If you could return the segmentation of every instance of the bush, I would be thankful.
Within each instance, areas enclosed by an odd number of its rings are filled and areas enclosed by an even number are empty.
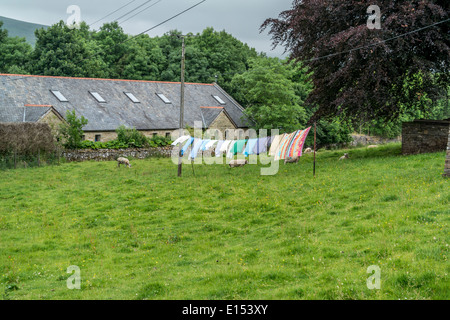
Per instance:
[[[352,130],[349,126],[342,122],[338,120],[328,121],[322,120],[317,121],[316,142],[317,148],[321,148],[334,145],[342,146],[347,144],[352,141],[351,134]],[[305,146],[314,146],[314,126],[313,124],[305,143]]]
[[[149,143],[150,147],[160,147],[170,145],[172,142],[173,141],[169,138],[164,137],[160,136],[156,136],[150,139],[149,138]]]
[[[126,127],[122,125],[116,131],[116,132],[118,136],[117,140],[118,142],[128,146],[129,147],[135,147],[139,148],[146,147],[149,145],[148,140],[143,134],[134,128],[132,129],[126,128]]]
[[[55,151],[55,140],[49,125],[44,123],[2,123],[0,126],[0,154],[8,154],[16,152],[18,154],[36,154],[38,151],[51,152]]]

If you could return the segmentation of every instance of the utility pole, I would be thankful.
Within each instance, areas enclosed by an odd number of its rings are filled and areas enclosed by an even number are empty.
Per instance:
[[[185,73],[185,37],[181,35],[182,43],[182,48],[181,69],[181,86],[180,119],[180,138],[183,134],[184,128],[184,93],[185,85],[184,81]],[[178,168],[178,177],[182,177],[182,155],[181,153],[182,149],[180,145],[179,157]]]
[[[315,179],[316,173],[316,120],[314,123],[314,154],[313,171],[313,176]]]

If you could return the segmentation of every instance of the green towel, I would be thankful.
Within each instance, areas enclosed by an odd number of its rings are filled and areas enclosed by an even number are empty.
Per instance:
[[[248,140],[239,140],[234,144],[233,149],[233,154],[236,155],[238,153],[242,153],[245,145],[247,141]]]

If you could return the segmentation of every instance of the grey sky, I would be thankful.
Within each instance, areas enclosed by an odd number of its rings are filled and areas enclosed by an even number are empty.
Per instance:
[[[265,32],[261,34],[259,28],[266,18],[277,17],[279,13],[290,8],[293,0],[207,0],[207,1],[188,12],[153,30],[148,34],[152,36],[161,35],[170,30],[177,29],[185,33],[190,32],[197,33],[208,27],[212,27],[219,31],[224,30],[258,51],[266,52],[270,56],[282,56],[283,48],[278,48],[272,51],[270,36]],[[51,25],[61,20],[66,21],[69,16],[66,12],[69,5],[78,5],[81,10],[81,19],[90,24],[130,2],[131,0],[66,0],[47,0],[43,1],[31,0],[0,0],[0,16],[46,25]],[[201,0],[162,0],[157,4],[121,25],[127,33],[136,34],[150,28],[195,4]],[[96,30],[102,23],[116,19],[145,2],[147,0],[135,0],[133,3],[92,27]],[[121,20],[123,21],[140,10],[158,1],[154,0]]]

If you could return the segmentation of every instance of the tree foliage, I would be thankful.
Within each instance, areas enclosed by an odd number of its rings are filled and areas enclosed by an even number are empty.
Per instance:
[[[25,38],[13,37],[8,37],[8,31],[2,29],[3,22],[0,20],[0,72],[6,73],[17,74],[24,74],[28,73],[25,67],[25,65],[28,61],[30,55],[32,51],[32,47],[26,42]]]
[[[245,73],[236,75],[232,81],[232,85],[235,89],[236,93],[236,98],[242,102],[246,106],[245,113],[253,120],[256,129],[279,129],[283,132],[291,132],[298,129],[306,123],[306,111],[303,105],[302,97],[308,96],[308,82],[304,83],[295,82],[295,78],[307,71],[299,64],[287,63],[277,58],[258,58],[250,61],[250,69]]]
[[[82,141],[83,131],[83,127],[88,124],[88,120],[82,116],[79,119],[76,115],[75,110],[67,112],[66,117],[66,123],[61,124],[59,132],[64,142],[64,146],[69,149],[75,149],[80,147]]]
[[[299,61],[306,61],[313,72],[314,89],[308,99],[309,104],[319,106],[314,118],[342,115],[354,119],[394,119],[403,114],[403,108],[415,108],[417,98],[429,97],[434,100],[446,88],[449,78],[449,36],[448,23],[444,23],[413,33],[413,31],[448,19],[448,1],[440,0],[388,1],[376,1],[382,12],[381,29],[368,29],[367,24],[368,18],[367,9],[374,1],[338,0],[295,0],[291,9],[281,13],[278,19],[267,19],[262,26],[262,30],[268,29],[272,37],[274,46],[283,45],[293,58]],[[419,86],[407,88],[410,93],[405,92],[404,81],[420,74],[422,81]],[[423,103],[417,106],[423,110],[427,104]]]

